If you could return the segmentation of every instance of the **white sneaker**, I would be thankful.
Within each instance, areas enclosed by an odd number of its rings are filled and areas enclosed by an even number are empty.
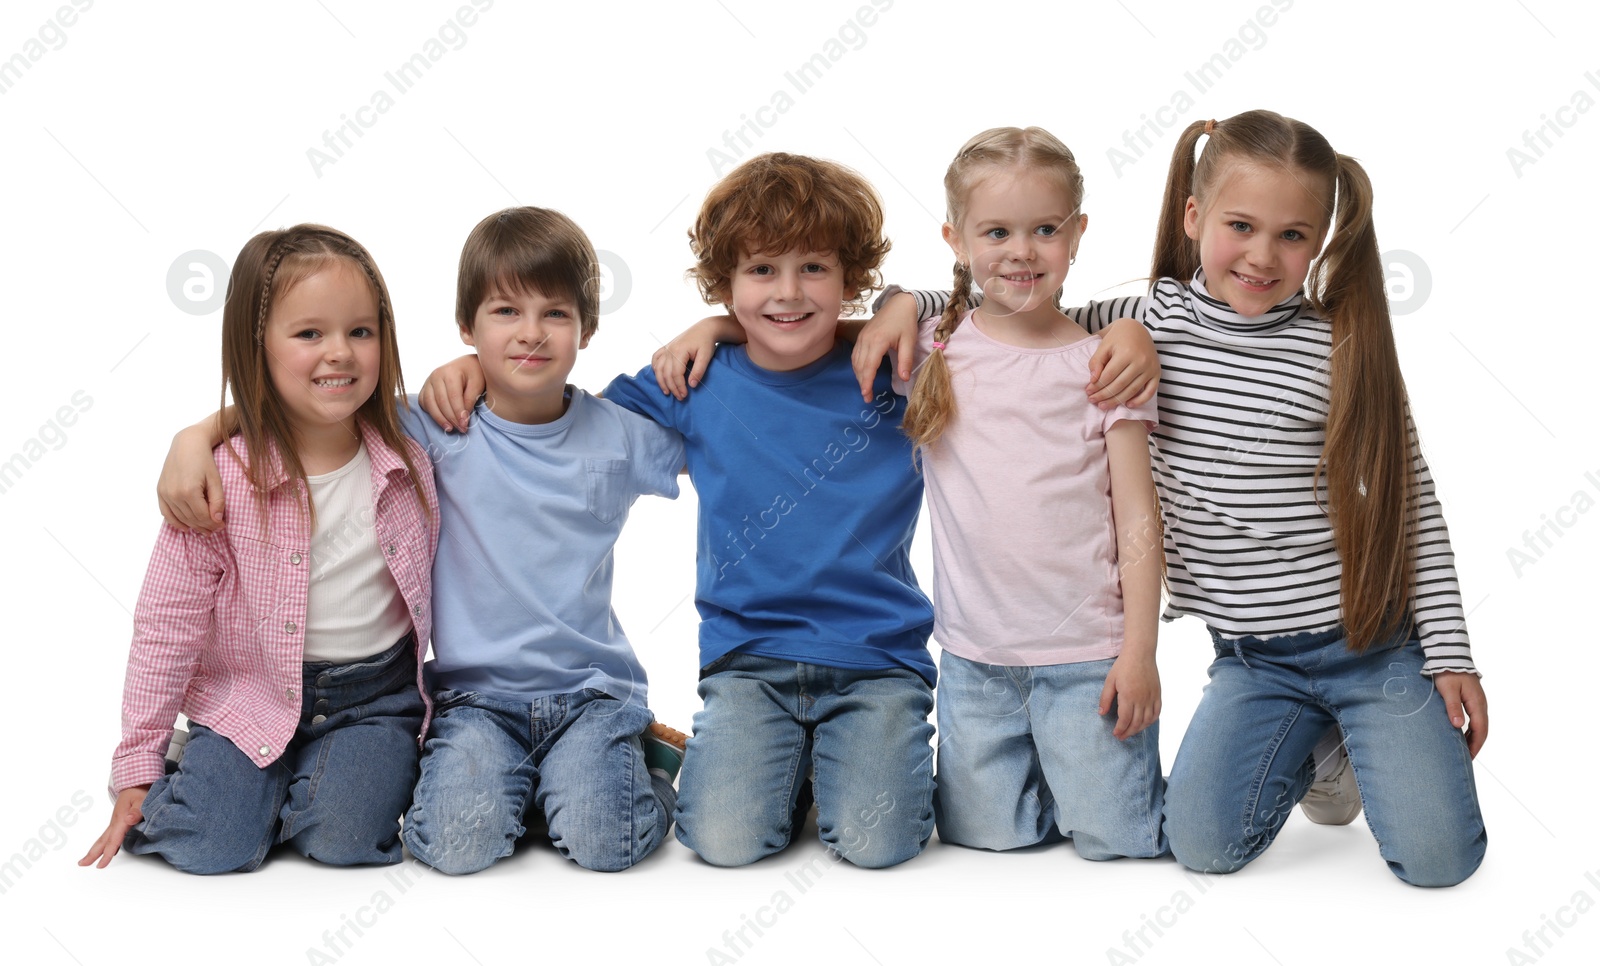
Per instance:
[[[1320,741],[1312,754],[1317,768],[1313,783],[1300,803],[1300,807],[1308,819],[1315,823],[1325,825],[1348,825],[1361,813],[1362,805],[1355,777],[1340,729],[1334,725]]]
[[[169,774],[175,771],[181,762],[186,745],[190,737],[189,732],[180,726],[175,726],[174,731],[165,755],[165,770]]]

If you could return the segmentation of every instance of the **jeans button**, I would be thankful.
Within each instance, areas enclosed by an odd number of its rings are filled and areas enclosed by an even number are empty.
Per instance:
[[[326,687],[331,683],[327,675],[320,675],[315,682],[318,687]]]
[[[311,720],[312,724],[321,724],[326,720],[326,716],[317,713]]]
[[[328,709],[329,702],[325,699],[320,699],[315,702],[314,710],[318,712],[324,711]]]

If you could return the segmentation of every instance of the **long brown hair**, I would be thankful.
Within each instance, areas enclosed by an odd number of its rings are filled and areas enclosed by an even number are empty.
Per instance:
[[[1308,188],[1319,189],[1333,232],[1308,273],[1305,295],[1312,310],[1331,321],[1330,396],[1325,441],[1313,481],[1318,505],[1323,507],[1321,485],[1326,482],[1328,512],[1341,565],[1341,611],[1349,647],[1359,652],[1399,630],[1415,591],[1415,484],[1406,413],[1406,392],[1398,361],[1372,213],[1372,188],[1365,172],[1353,158],[1337,153],[1320,133],[1302,122],[1258,109],[1219,122],[1193,122],[1181,134],[1170,165],[1152,259],[1151,280],[1168,277],[1187,282],[1200,266],[1199,244],[1184,232],[1185,208],[1191,195],[1201,207],[1233,160],[1287,168]],[[1197,160],[1196,148],[1202,136],[1208,139]]]
[[[981,174],[993,167],[1024,167],[1056,174],[1073,203],[1072,218],[1079,216],[1083,197],[1083,179],[1072,151],[1042,127],[1000,127],[983,131],[966,142],[948,168],[944,180],[947,207],[946,222],[959,233],[965,223],[968,195]],[[968,309],[973,278],[970,266],[960,259],[955,263],[953,291],[933,335],[934,349],[917,374],[902,423],[903,432],[911,439],[916,453],[935,444],[956,413],[956,403],[942,346],[959,326]]]
[[[275,447],[285,472],[304,496],[308,528],[315,528],[315,512],[287,413],[270,377],[263,340],[273,302],[293,286],[340,259],[351,261],[371,283],[378,305],[379,371],[374,392],[358,409],[356,418],[377,432],[387,446],[403,459],[423,512],[432,518],[421,478],[411,458],[394,408],[396,399],[405,402],[393,313],[385,281],[367,250],[348,235],[326,226],[304,223],[287,229],[262,232],[249,240],[237,256],[229,280],[223,315],[222,362],[224,408],[231,392],[247,458],[246,474],[261,504],[265,524],[271,452]],[[224,442],[234,459],[241,459],[230,438]]]

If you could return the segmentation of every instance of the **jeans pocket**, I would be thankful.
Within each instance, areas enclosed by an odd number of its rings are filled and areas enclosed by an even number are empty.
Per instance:
[[[433,710],[433,716],[437,717],[444,711],[455,706],[469,703],[476,698],[476,692],[462,691],[451,689],[441,689],[433,692],[432,696]]]
[[[585,459],[588,510],[600,523],[610,524],[620,518],[630,503],[628,489],[629,459]]]

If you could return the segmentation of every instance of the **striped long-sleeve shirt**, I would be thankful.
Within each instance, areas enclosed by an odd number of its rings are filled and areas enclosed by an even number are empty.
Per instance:
[[[1153,335],[1162,366],[1158,427],[1150,436],[1152,466],[1163,509],[1169,597],[1164,620],[1194,613],[1226,638],[1280,635],[1333,629],[1340,623],[1340,563],[1325,507],[1327,486],[1315,487],[1315,469],[1324,444],[1328,409],[1331,323],[1312,314],[1298,294],[1258,318],[1245,318],[1206,292],[1202,273],[1189,283],[1161,278],[1148,295],[1095,302],[1067,313],[1093,333],[1124,316],[1141,320]],[[1424,673],[1474,671],[1447,527],[1408,411],[1407,416],[1416,482],[1416,584],[1413,612],[1425,656]],[[942,311],[944,293],[915,292],[921,317]]]

